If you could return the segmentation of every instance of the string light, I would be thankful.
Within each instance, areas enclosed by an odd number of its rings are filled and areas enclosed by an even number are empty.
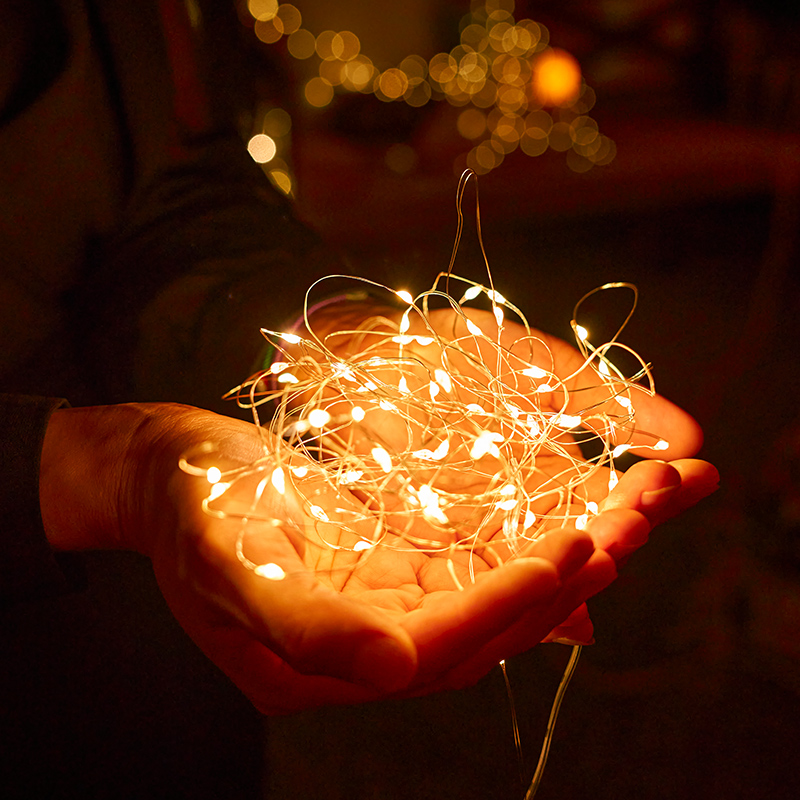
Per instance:
[[[203,465],[217,450],[208,442],[179,460],[182,471],[205,479],[210,486],[202,508],[213,517],[241,520],[235,551],[240,562],[257,576],[276,583],[287,579],[286,564],[254,562],[245,551],[245,537],[253,523],[280,527],[303,537],[313,561],[315,551],[335,551],[339,560],[329,560],[331,570],[357,570],[382,548],[432,553],[444,558],[455,592],[465,587],[456,570],[456,554],[486,560],[496,568],[526,553],[526,546],[548,531],[569,526],[583,531],[601,509],[587,488],[604,477],[609,492],[619,483],[616,461],[649,436],[652,451],[668,450],[669,442],[636,426],[633,395],[655,391],[649,365],[618,339],[637,306],[637,289],[629,283],[608,283],[584,295],[574,307],[571,323],[580,360],[569,375],[558,374],[555,354],[513,303],[495,289],[480,237],[488,281],[484,284],[452,274],[462,228],[461,200],[471,172],[465,172],[457,192],[459,225],[450,264],[427,291],[416,296],[406,289],[392,289],[361,278],[349,278],[385,296],[387,305],[402,303],[396,319],[384,313],[363,321],[356,329],[315,334],[310,298],[327,279],[318,280],[307,292],[304,313],[305,333],[260,330],[279,357],[229,393],[252,417],[264,436],[260,458],[229,469]],[[596,292],[631,291],[633,300],[628,315],[608,342],[593,343],[590,330],[578,322],[583,303]],[[542,778],[557,713],[581,647],[576,646],[556,697],[542,751],[526,800],[533,797]],[[608,360],[613,349],[622,348],[640,368],[626,376]],[[524,335],[503,336],[507,320],[516,321]],[[507,682],[518,753],[522,757],[513,698]],[[591,443],[596,454],[582,458],[575,448]],[[442,308],[448,315],[447,334],[436,323]],[[468,305],[482,299],[492,310],[487,314]]]
[[[449,51],[437,53],[428,59],[412,53],[395,65],[381,65],[361,51],[361,42],[353,31],[325,31],[315,34],[303,27],[302,11],[295,5],[270,0],[249,0],[247,6],[257,38],[270,46],[283,41],[291,58],[316,64],[316,74],[306,79],[302,92],[308,106],[319,109],[330,105],[337,93],[373,94],[383,102],[402,102],[419,108],[432,101],[444,101],[462,109],[456,121],[457,132],[472,145],[466,156],[466,167],[481,175],[499,166],[508,154],[518,149],[534,158],[550,149],[567,153],[567,164],[577,173],[612,162],[616,152],[613,141],[600,133],[596,120],[589,116],[596,94],[583,80],[578,62],[567,52],[550,46],[547,27],[530,19],[515,19],[515,0],[487,0],[475,3],[459,23],[459,43]],[[293,189],[285,161],[268,159],[267,173],[275,185],[289,195]],[[390,168],[402,173],[414,167],[415,155],[404,150],[386,154]],[[263,135],[274,136],[266,119],[261,130],[254,135],[249,146],[254,151],[253,139]],[[278,134],[277,151],[282,151],[289,130]]]
[[[350,279],[405,305],[396,322],[383,315],[365,321],[357,329],[318,336],[306,311],[306,334],[261,329],[279,358],[229,393],[268,434],[259,461],[227,471],[195,465],[186,457],[181,468],[205,478],[212,486],[204,505],[211,514],[243,517],[239,554],[244,565],[257,570],[242,549],[246,524],[258,520],[272,524],[274,515],[263,512],[262,493],[290,497],[316,521],[331,521],[318,498],[326,492],[337,500],[335,533],[283,519],[316,546],[356,551],[366,559],[377,545],[435,553],[482,553],[488,543],[504,562],[525,550],[526,544],[554,527],[585,527],[599,509],[585,488],[603,474],[610,490],[618,480],[615,462],[632,448],[634,430],[641,442],[649,435],[635,427],[634,393],[655,391],[648,365],[617,339],[637,306],[636,287],[622,283],[607,284],[586,294],[574,307],[572,325],[582,362],[567,376],[555,372],[556,357],[515,305],[494,289],[490,275],[486,285],[454,275],[448,267],[427,291],[415,296],[409,290],[385,288],[361,278]],[[599,291],[630,290],[633,300],[630,312],[613,338],[601,344],[592,343],[590,331],[578,322],[582,303]],[[259,476],[258,497],[245,514],[225,508],[224,498],[232,489]],[[639,366],[634,375],[624,376],[607,358],[615,347],[627,351]],[[445,336],[437,326],[435,305],[449,308],[456,322]],[[526,335],[504,338],[506,320],[515,320]],[[599,453],[584,459],[573,448],[591,442]],[[472,311],[470,304],[484,297],[493,313]],[[651,450],[667,450],[667,440],[652,434]],[[459,475],[471,474],[469,490],[459,489]],[[370,548],[364,549],[364,524],[371,526]],[[310,298],[327,279],[320,280],[308,290],[306,309]],[[275,570],[260,571],[274,581]],[[268,407],[272,419],[260,418]]]

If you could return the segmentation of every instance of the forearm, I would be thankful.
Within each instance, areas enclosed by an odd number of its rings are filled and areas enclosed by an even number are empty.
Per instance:
[[[40,499],[42,519],[48,540],[55,550],[107,549],[129,549],[151,556],[157,538],[174,530],[180,510],[172,491],[174,481],[187,478],[179,473],[179,457],[207,441],[215,442],[222,457],[238,464],[249,463],[260,455],[261,440],[252,425],[188,406],[173,404],[128,404],[62,410],[53,414],[45,435],[40,474]]]
[[[41,460],[39,484],[41,513],[45,531],[51,545],[56,551],[91,549],[126,549],[130,546],[124,539],[121,528],[119,503],[124,472],[123,465],[134,432],[143,425],[142,413],[137,406],[116,406],[103,408],[80,408],[59,410],[52,415],[45,436]]]

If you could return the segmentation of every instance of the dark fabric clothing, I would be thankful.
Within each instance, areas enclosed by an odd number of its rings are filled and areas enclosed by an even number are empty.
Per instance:
[[[65,400],[0,394],[0,417],[3,421],[0,431],[0,506],[3,510],[3,534],[0,538],[0,604],[16,600],[65,593],[73,587],[72,576],[68,576],[50,548],[42,526],[39,504],[39,461],[47,423],[52,412],[65,404]]]
[[[224,80],[206,81],[199,64],[222,62],[214,51],[235,46],[213,16],[221,2],[200,3],[217,26],[201,52],[200,33],[190,27],[181,0],[154,0],[133,4],[119,0],[89,0],[57,4],[68,49],[64,68],[40,94],[0,128],[0,253],[0,299],[13,313],[0,315],[0,390],[66,397],[75,405],[134,400],[179,400],[236,414],[235,405],[220,402],[221,395],[245,378],[263,344],[258,328],[278,325],[300,307],[304,289],[326,269],[317,238],[294,220],[288,201],[274,191],[244,149],[222,91],[212,92]]]
[[[218,398],[246,377],[264,343],[258,328],[277,326],[297,312],[305,288],[324,267],[316,238],[293,219],[288,202],[274,191],[248,156],[231,120],[235,81],[226,79],[224,51],[234,54],[232,4],[218,0],[42,0],[37,4],[0,0],[0,34],[18,24],[25,35],[18,62],[0,65],[0,391],[68,398],[72,406],[136,400],[178,400],[236,414],[236,406]],[[0,624],[3,649],[0,687],[0,797],[131,797],[244,798],[261,796],[261,720],[246,700],[195,647],[168,612],[146,559],[130,554],[86,554],[87,590],[74,593],[74,578],[46,545],[37,500],[39,454],[48,414],[63,401],[2,396],[0,552],[0,595]],[[3,79],[12,83],[3,103]],[[204,22],[214,26],[204,38]]]

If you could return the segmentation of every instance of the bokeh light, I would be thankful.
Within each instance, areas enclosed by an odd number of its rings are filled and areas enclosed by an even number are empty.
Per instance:
[[[552,106],[568,106],[577,100],[580,94],[582,77],[580,66],[575,58],[566,51],[555,48],[550,48],[536,57],[533,67],[533,78],[532,87],[534,95],[541,105]]]
[[[263,134],[257,134],[250,139],[247,146],[248,151],[253,159],[258,163],[263,164],[269,162],[275,157],[277,150],[276,143],[274,139],[268,135]]]
[[[304,93],[306,101],[313,107],[322,108],[326,106],[332,101],[334,94],[332,85],[321,77],[314,77],[307,82],[305,86]]]
[[[461,18],[459,42],[447,52],[439,52],[428,60],[417,54],[408,55],[397,64],[375,64],[361,49],[359,37],[352,31],[325,30],[317,35],[302,26],[302,14],[295,5],[274,0],[248,0],[247,8],[252,17],[255,35],[270,46],[284,39],[290,57],[304,61],[317,59],[316,74],[307,72],[301,91],[309,108],[325,109],[341,91],[373,94],[384,103],[399,102],[418,108],[441,99],[463,110],[457,115],[457,132],[472,148],[455,160],[459,170],[467,164],[481,174],[497,167],[508,154],[519,148],[528,156],[538,156],[550,149],[567,154],[566,163],[577,173],[612,161],[617,151],[612,141],[600,133],[596,120],[588,116],[597,100],[594,91],[583,82],[579,62],[567,51],[551,47],[548,28],[530,19],[515,20],[515,0],[488,0],[472,3],[472,9]],[[273,137],[280,155],[292,121],[286,116],[279,127],[265,119],[263,129],[254,132]]]
[[[259,20],[264,21],[272,19],[277,13],[279,4],[277,0],[248,0],[247,6],[249,12],[255,20]]]

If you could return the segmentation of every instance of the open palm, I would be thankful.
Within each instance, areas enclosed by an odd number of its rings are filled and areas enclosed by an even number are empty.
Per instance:
[[[571,431],[563,431],[563,451],[539,452],[536,467],[526,478],[525,489],[538,495],[536,513],[543,521],[536,540],[510,543],[497,517],[469,498],[480,496],[497,475],[492,452],[481,456],[470,471],[451,464],[430,466],[430,484],[442,491],[460,492],[460,501],[448,507],[447,524],[410,509],[397,488],[385,483],[383,493],[321,481],[316,488],[292,486],[284,495],[264,492],[255,513],[215,520],[199,509],[208,486],[186,475],[172,476],[168,498],[174,512],[172,529],[152,538],[151,556],[164,593],[179,620],[200,645],[264,712],[281,713],[328,703],[346,703],[461,686],[475,681],[498,661],[548,638],[589,641],[593,631],[583,603],[615,578],[616,564],[645,542],[652,525],[683,510],[714,489],[717,477],[712,466],[686,458],[700,446],[700,431],[690,417],[662,398],[636,393],[637,427],[669,436],[671,465],[659,460],[635,464],[610,492],[608,469],[593,468],[573,493],[543,492],[541,487],[582,463]],[[263,441],[253,427],[192,410],[184,434],[169,445],[184,451],[204,438],[220,443],[233,463],[249,463],[263,456]],[[377,442],[390,450],[424,447],[431,426],[416,427],[387,409],[377,409],[348,435],[347,446],[365,456]],[[589,406],[591,375],[573,372],[580,355],[558,340],[547,339],[551,374],[573,375],[567,387],[573,398],[565,404],[554,392],[550,414]],[[246,568],[237,555],[237,547],[251,565],[280,565],[280,581]],[[588,503],[597,504],[583,531],[576,530],[574,520]],[[353,400],[340,393],[326,396],[330,412]],[[452,547],[457,529],[468,530],[469,547]],[[655,439],[648,433],[631,438],[632,445],[649,448]],[[511,330],[508,350],[513,353],[519,337]],[[245,481],[241,509],[250,502]]]

